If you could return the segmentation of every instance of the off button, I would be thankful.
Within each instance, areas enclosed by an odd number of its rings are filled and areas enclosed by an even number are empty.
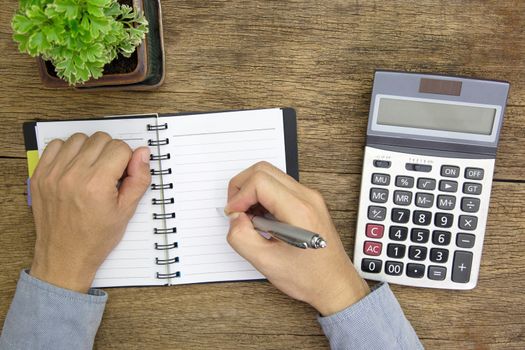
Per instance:
[[[466,168],[465,173],[465,177],[466,179],[477,180],[482,180],[484,176],[484,170],[479,168]]]

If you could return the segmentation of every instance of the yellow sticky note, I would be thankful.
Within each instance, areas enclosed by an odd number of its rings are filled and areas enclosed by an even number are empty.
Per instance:
[[[27,155],[28,171],[29,177],[31,177],[38,164],[39,160],[39,155],[38,150],[29,150],[31,151],[27,151]]]

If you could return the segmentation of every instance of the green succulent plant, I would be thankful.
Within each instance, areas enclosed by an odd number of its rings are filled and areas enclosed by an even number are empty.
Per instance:
[[[20,0],[19,8],[12,20],[13,38],[19,45],[19,50],[33,56],[40,56],[45,60],[50,60],[55,67],[57,75],[72,85],[81,84],[92,78],[100,78],[103,74],[103,68],[120,54],[128,58],[142,41],[148,31],[148,23],[143,14],[126,5],[119,4],[116,0]]]

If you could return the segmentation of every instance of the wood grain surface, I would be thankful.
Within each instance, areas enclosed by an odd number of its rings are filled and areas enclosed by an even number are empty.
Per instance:
[[[35,60],[19,53],[11,38],[10,20],[17,5],[15,1],[5,1],[0,8],[0,267],[0,325],[4,319],[14,292],[19,271],[31,263],[35,231],[30,209],[26,205],[24,182],[27,172],[21,127],[22,122],[36,119],[62,119],[132,113],[202,111],[288,106],[296,108],[298,115],[300,170],[302,182],[323,192],[347,251],[352,254],[362,159],[373,74],[377,68],[470,76],[511,81],[511,90],[499,149],[479,282],[475,290],[463,292],[391,286],[409,319],[427,349],[525,349],[525,241],[521,236],[525,228],[525,55],[525,1],[472,1],[466,0],[378,1],[336,0],[314,1],[232,1],[164,0],[163,5],[167,63],[167,77],[164,85],[155,92],[85,92],[44,90],[39,82]],[[266,282],[237,282],[165,287],[107,289],[110,297],[94,349],[323,349],[329,345],[317,323],[314,310],[283,295]]]

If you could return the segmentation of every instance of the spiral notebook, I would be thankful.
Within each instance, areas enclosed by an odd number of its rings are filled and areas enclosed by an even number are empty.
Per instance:
[[[139,204],[122,240],[105,261],[97,272],[93,287],[164,285],[258,279],[265,278],[230,247],[226,240],[229,223],[217,212],[216,207],[224,207],[227,199],[227,185],[232,176],[259,161],[267,161],[296,178],[298,177],[296,126],[295,110],[287,108],[194,114],[122,116],[98,119],[65,121],[48,121],[25,123],[24,130],[30,177],[46,144],[56,138],[66,139],[75,132],[90,134],[100,130],[127,142],[132,149],[142,146],[149,146],[151,150],[151,163],[152,183]]]

